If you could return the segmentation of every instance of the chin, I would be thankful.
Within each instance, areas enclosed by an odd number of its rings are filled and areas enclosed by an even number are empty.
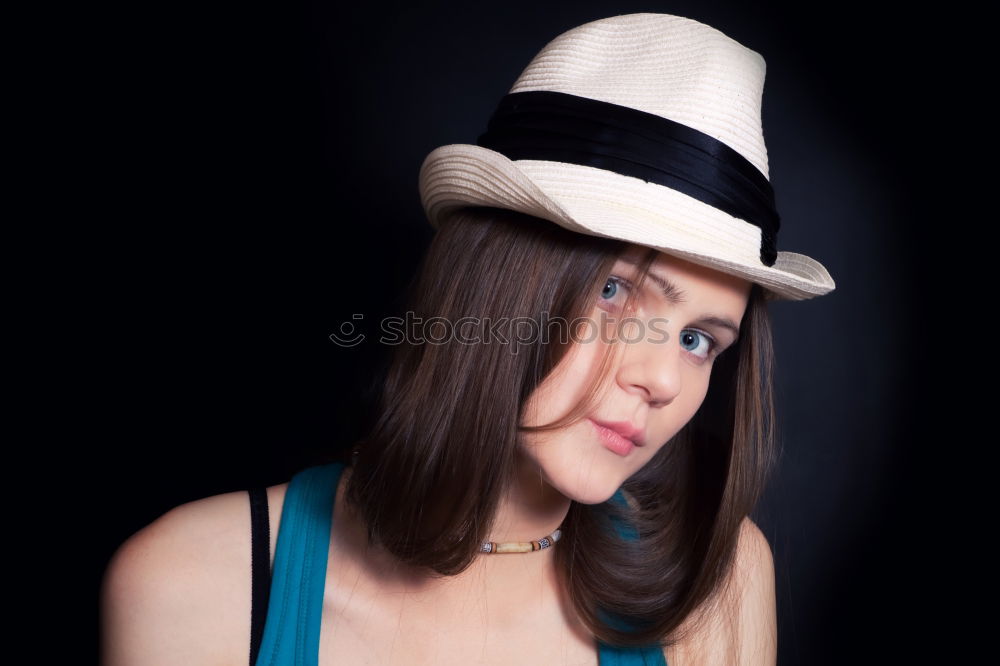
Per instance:
[[[542,470],[544,477],[552,488],[570,500],[583,504],[591,505],[603,503],[612,497],[624,481],[620,475],[609,469],[601,469],[593,468],[583,471],[578,467],[570,467],[565,469],[555,470]]]

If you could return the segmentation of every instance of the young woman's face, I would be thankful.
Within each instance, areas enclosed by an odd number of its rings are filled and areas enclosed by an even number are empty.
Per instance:
[[[616,362],[606,379],[599,404],[580,422],[549,433],[526,433],[522,440],[521,463],[536,467],[543,480],[570,499],[590,505],[608,500],[626,479],[643,467],[695,414],[706,396],[715,356],[736,342],[736,333],[723,322],[739,327],[748,301],[751,282],[660,253],[653,264],[632,312],[623,309],[631,285],[637,276],[636,264],[645,249],[634,245],[616,263],[591,313],[596,325],[583,328],[563,361],[531,395],[524,409],[523,425],[541,425],[565,415],[581,398],[598,368],[603,353],[615,330],[605,322],[610,318],[635,317],[640,323],[625,325]],[[611,435],[597,423],[632,425],[637,443],[627,443],[619,435]],[[664,286],[673,287],[673,294],[664,293]]]

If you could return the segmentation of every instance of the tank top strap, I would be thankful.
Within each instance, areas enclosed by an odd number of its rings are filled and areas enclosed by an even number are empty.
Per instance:
[[[335,462],[306,468],[294,475],[288,484],[283,502],[276,546],[266,622],[256,666],[318,666],[319,639],[331,530],[331,523],[337,486],[344,464]]]
[[[661,647],[655,645],[639,647],[625,648],[614,647],[598,641],[598,653],[600,666],[668,666]]]

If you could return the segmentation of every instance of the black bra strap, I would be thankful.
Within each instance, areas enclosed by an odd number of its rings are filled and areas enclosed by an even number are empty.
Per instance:
[[[263,635],[269,600],[269,593],[271,581],[269,520],[266,488],[249,488],[251,515],[252,556],[251,563],[252,585],[250,666],[255,666]]]

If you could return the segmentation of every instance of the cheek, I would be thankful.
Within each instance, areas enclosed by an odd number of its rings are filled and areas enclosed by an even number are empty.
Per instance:
[[[594,376],[601,359],[601,345],[592,342],[574,345],[559,365],[540,385],[531,395],[524,408],[523,425],[538,425],[553,421],[567,413],[583,398],[586,390]]]
[[[632,472],[626,462],[616,464],[606,451],[594,442],[590,424],[584,421],[558,431],[526,437],[521,447],[526,470],[534,477],[540,477],[550,486],[569,499],[584,504],[596,504],[608,500]]]

